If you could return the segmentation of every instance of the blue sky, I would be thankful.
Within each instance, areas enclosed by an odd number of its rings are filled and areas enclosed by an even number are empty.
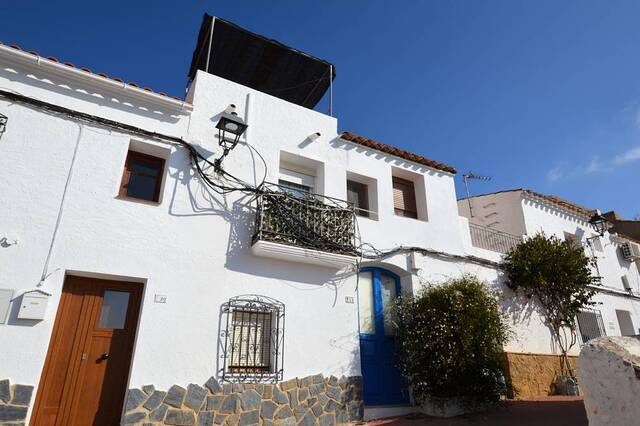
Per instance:
[[[560,196],[589,207],[616,211],[629,218],[640,212],[640,1],[475,1],[375,1],[371,0],[281,1],[172,1],[48,2],[26,0],[4,3],[0,40],[115,76],[182,97],[192,53],[203,12],[229,19],[244,27],[332,62],[338,71],[334,86],[334,111],[339,119],[339,130],[349,130],[450,164],[458,169],[458,196],[464,196],[460,174],[468,170],[494,178],[489,182],[472,182],[472,194],[521,187]],[[327,111],[325,101],[317,109]]]

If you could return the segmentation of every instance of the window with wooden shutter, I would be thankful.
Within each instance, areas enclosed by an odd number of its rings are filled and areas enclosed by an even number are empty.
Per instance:
[[[393,194],[394,210],[396,215],[413,218],[417,218],[417,212],[414,182],[394,176],[393,179]]]
[[[230,341],[231,345],[230,349],[231,357],[229,367],[231,371],[253,372],[258,371],[270,371],[271,351],[271,342],[272,316],[271,312],[262,312],[246,309],[239,309],[232,312],[231,338]]]
[[[119,196],[129,198],[155,202],[159,201],[165,162],[164,159],[133,151],[128,151],[120,189]]]
[[[359,216],[366,217],[370,217],[369,210],[368,189],[367,185],[362,183],[351,180],[347,180],[347,201],[355,208],[355,213]]]

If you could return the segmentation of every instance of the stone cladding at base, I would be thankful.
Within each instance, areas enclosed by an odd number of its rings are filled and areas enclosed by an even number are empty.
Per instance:
[[[31,400],[34,387],[33,386],[17,384],[12,385],[8,379],[4,379],[0,381],[0,426],[13,426],[24,425],[28,410]]]
[[[515,390],[515,398],[523,398],[553,395],[554,391],[554,381],[556,376],[560,374],[560,355],[544,354],[518,353],[507,352],[506,355],[506,362],[507,372],[512,385]],[[569,356],[569,363],[576,372],[576,363],[577,357],[573,356]]]
[[[129,389],[125,403],[125,413],[120,424],[125,425],[148,426],[152,425],[237,426],[262,425],[269,426],[326,426],[363,420],[362,376],[343,377],[339,378],[333,376],[326,378],[320,374],[301,378],[294,378],[277,384],[250,383],[220,383],[212,376],[204,385],[190,384],[185,388],[175,384],[166,391],[156,390],[153,385],[144,386],[140,389]]]

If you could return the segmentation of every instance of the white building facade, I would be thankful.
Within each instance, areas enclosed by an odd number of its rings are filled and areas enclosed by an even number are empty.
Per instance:
[[[357,218],[358,239],[375,247],[420,246],[461,257],[455,264],[425,257],[419,267],[439,269],[441,276],[459,273],[464,253],[457,212],[452,168],[421,158],[417,162],[342,137],[334,118],[203,71],[197,71],[184,102],[7,46],[0,46],[2,113],[7,119],[1,141],[3,176],[1,180],[3,257],[1,261],[4,316],[0,334],[3,385],[9,390],[0,407],[0,422],[25,420],[35,424],[82,424],[88,418],[106,416],[104,406],[121,408],[126,389],[131,389],[121,416],[124,423],[210,421],[247,424],[261,422],[328,424],[362,418],[363,411],[356,256],[275,243],[257,235],[256,194],[215,192],[197,175],[187,148],[176,141],[183,139],[211,162],[222,154],[216,126],[230,106],[249,127],[223,162],[224,170],[252,187],[266,181],[306,187],[309,192],[346,201],[348,185],[367,197],[366,212]],[[374,304],[383,303],[373,286],[409,291],[421,284],[406,252],[377,261],[362,262],[361,267],[375,267],[359,277],[370,286],[361,314],[375,322]],[[406,217],[394,210],[394,178],[413,190]],[[394,395],[376,395],[377,401],[409,402],[405,389],[397,389]],[[234,404],[235,398],[250,398],[259,384],[259,400]],[[292,379],[301,396],[289,395]],[[209,172],[221,185],[231,181]],[[229,348],[246,351],[239,359]],[[239,336],[242,332],[251,333],[252,342]],[[93,392],[114,397],[85,397]],[[110,371],[114,363],[120,375]]]
[[[637,335],[640,324],[640,275],[636,256],[631,251],[637,251],[638,242],[629,237],[608,232],[600,235],[595,231],[589,221],[593,215],[594,211],[556,197],[544,195],[525,189],[517,189],[476,196],[458,201],[460,214],[472,224],[487,232],[494,231],[517,236],[532,236],[541,232],[547,235],[553,235],[561,239],[573,242],[583,247],[586,255],[595,258],[597,266],[592,272],[594,276],[599,277],[598,293],[594,297],[595,306],[578,318],[580,343],[586,343],[586,340],[604,335],[614,336]],[[539,345],[529,345],[532,351],[543,353],[556,353],[554,341],[539,339]],[[476,233],[476,245],[486,245],[487,241]],[[580,344],[573,348],[573,354],[577,354]]]
[[[61,424],[144,424],[282,424],[327,425],[409,410],[410,399],[380,341],[388,334],[382,310],[399,292],[412,292],[426,284],[472,273],[501,288],[500,251],[474,246],[469,229],[474,222],[458,215],[453,168],[350,133],[339,133],[336,118],[197,68],[184,101],[0,44],[0,114],[6,117],[0,138],[0,423]],[[514,223],[502,230],[520,237],[542,226],[548,233],[588,231],[584,217],[560,216],[522,199],[517,210],[504,206]],[[630,280],[637,280],[637,269],[616,257],[617,238],[603,239],[602,276],[611,272],[610,292],[598,295],[609,308],[628,311],[637,327],[636,299],[613,281],[620,268],[627,268]],[[543,320],[533,314],[524,321],[514,320],[515,337],[505,350],[516,353],[555,353]],[[218,128],[222,118],[241,120],[248,126],[222,161],[223,174],[214,163],[224,155]],[[373,260],[359,259],[358,251],[373,248],[419,247],[421,251],[401,250]],[[613,333],[616,319],[602,310],[603,323]],[[300,229],[313,232],[315,243],[301,238]],[[267,194],[254,189],[275,188],[263,182],[281,185]],[[344,220],[356,204],[355,220]],[[327,245],[331,238],[340,240],[340,247]],[[390,405],[398,410],[375,408]]]

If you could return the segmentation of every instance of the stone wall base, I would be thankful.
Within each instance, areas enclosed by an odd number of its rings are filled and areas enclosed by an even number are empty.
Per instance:
[[[556,376],[560,374],[560,356],[547,354],[515,353],[508,352],[506,355],[506,371],[509,379],[514,389],[514,397],[526,398],[531,397],[554,395],[554,383]],[[575,372],[577,356],[569,356],[569,362]]]
[[[24,425],[31,400],[34,387],[33,386],[17,384],[11,385],[9,379],[0,380],[0,426],[19,425]]]
[[[226,383],[221,385],[213,376],[203,386],[191,384],[184,388],[175,384],[167,391],[156,390],[152,384],[139,389],[129,389],[125,404],[125,413],[122,420],[122,425],[187,425],[210,426],[216,425],[233,426],[263,425],[268,426],[327,426],[363,420],[362,378],[358,376],[338,378],[334,376],[326,378],[320,374],[303,378],[296,378],[277,384],[254,384]]]

